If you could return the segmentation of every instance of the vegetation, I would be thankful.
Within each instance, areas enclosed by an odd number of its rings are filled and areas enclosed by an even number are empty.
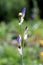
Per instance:
[[[3,21],[0,25],[0,65],[21,65],[22,61],[21,60],[21,56],[19,55],[17,47],[11,43],[13,35],[15,37],[17,37],[18,32],[21,33],[20,30],[20,28],[18,24],[18,20],[16,19],[13,20],[11,20],[11,21],[7,26]],[[37,43],[36,40],[34,42],[34,36],[35,38],[38,34],[40,37],[40,39],[43,39],[43,22],[39,20],[35,21],[37,20],[35,20],[26,22],[24,21],[22,26],[22,30],[24,34],[24,29],[26,25],[30,28],[29,29],[28,34],[29,34],[28,41],[28,45],[24,47],[24,52],[23,59],[24,65],[29,65],[27,64],[32,65],[36,63],[36,65],[38,65],[42,64],[42,63],[38,57],[39,55],[39,50],[40,52],[39,47],[39,45],[35,44],[40,42],[39,41],[38,39]],[[34,45],[32,46],[33,47],[29,46],[29,42],[30,44],[34,43]],[[14,33],[16,30],[16,34]],[[30,43],[30,41],[31,41],[31,42]]]

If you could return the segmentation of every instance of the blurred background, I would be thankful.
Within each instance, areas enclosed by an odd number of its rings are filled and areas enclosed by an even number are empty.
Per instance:
[[[17,46],[18,46],[17,39],[18,34],[20,33],[22,36],[21,31],[22,29],[22,33],[24,33],[25,29],[25,28],[27,25],[29,29],[28,32],[28,39],[26,41],[22,40],[24,41],[23,45],[24,43],[24,48],[23,63],[25,65],[36,65],[34,64],[39,65],[43,65],[43,0],[0,0],[0,65],[22,65],[22,59],[20,55],[19,54]],[[23,24],[22,24],[21,30],[19,25],[18,26],[19,20],[19,18],[18,13],[22,11],[21,10],[25,7],[26,9],[26,13]]]

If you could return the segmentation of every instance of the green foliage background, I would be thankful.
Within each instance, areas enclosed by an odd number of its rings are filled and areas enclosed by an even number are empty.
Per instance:
[[[26,26],[28,26],[29,30],[28,32],[29,34],[28,40],[30,44],[35,43],[35,46],[34,44],[31,51],[30,49],[31,49],[29,46],[29,45],[25,47],[24,48],[24,54],[23,59],[24,65],[35,65],[36,62],[36,65],[38,65],[42,64],[43,65],[43,64],[38,57],[37,59],[38,54],[39,56],[39,48],[36,44],[36,42],[35,42],[33,41],[34,37],[37,37],[35,36],[40,35],[40,39],[43,39],[43,21],[41,21],[38,17],[37,15],[37,18],[34,20],[32,20],[24,21],[22,25],[22,29],[21,28],[20,30],[19,24],[18,26],[19,20],[15,18],[18,18],[18,14],[22,9],[22,8],[26,7],[27,9],[26,14],[26,18],[29,19],[28,15],[30,12],[30,8],[28,8],[28,0],[0,0],[0,18],[1,16],[0,20],[2,17],[3,20],[1,24],[0,22],[0,65],[21,65],[22,63],[22,61],[20,60],[22,60],[20,55],[19,54],[17,47],[11,43],[12,41],[12,39],[13,35],[16,39],[19,32],[21,35],[21,29],[22,31],[22,35],[23,34]],[[36,0],[35,1],[33,0],[34,6],[37,10],[37,8],[36,3],[34,3]],[[10,22],[9,21],[11,22],[7,25],[6,26],[5,21],[6,21]],[[13,30],[13,34],[12,32]],[[39,43],[38,41],[37,44],[38,43]],[[30,55],[31,53],[31,57]],[[32,57],[33,56],[35,57]]]

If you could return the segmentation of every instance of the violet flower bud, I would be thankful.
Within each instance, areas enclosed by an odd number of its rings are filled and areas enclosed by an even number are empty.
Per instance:
[[[18,43],[21,43],[21,39],[22,41],[21,35],[18,35],[17,40]]]
[[[25,14],[26,10],[26,8],[23,8],[22,13],[23,14]]]

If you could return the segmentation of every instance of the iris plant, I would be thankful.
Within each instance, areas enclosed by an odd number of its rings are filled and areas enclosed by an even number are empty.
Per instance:
[[[23,65],[23,50],[24,46],[23,37],[25,41],[27,39],[27,35],[28,27],[26,26],[24,33],[23,35],[22,33],[23,38],[22,38],[20,34],[19,34],[17,38],[18,46],[18,51],[19,53],[22,57],[22,65]],[[24,9],[19,13],[20,21],[19,22],[20,28],[23,26],[21,26],[24,20],[25,15],[26,11],[26,8],[22,8]],[[23,43],[23,45],[20,44]],[[22,32],[22,30],[20,31]]]

